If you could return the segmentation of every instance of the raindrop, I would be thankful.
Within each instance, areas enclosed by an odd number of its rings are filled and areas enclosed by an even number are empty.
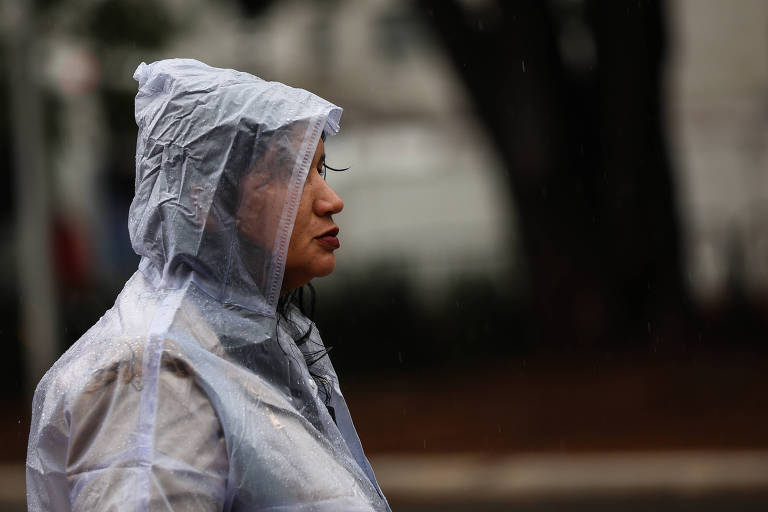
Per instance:
[[[527,72],[526,71],[526,64],[524,60],[521,60],[521,68],[523,73]]]

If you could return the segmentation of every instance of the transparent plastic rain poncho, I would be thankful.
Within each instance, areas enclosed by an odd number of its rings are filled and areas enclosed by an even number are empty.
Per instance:
[[[30,510],[144,511],[283,510],[364,511],[389,509],[361,447],[328,357],[312,366],[318,381],[308,372],[303,352],[324,348],[315,326],[294,307],[291,322],[277,321],[276,307],[280,292],[287,249],[305,178],[321,135],[337,133],[342,109],[308,92],[232,70],[216,69],[192,60],[172,60],[140,65],[134,76],[139,83],[135,113],[138,126],[135,197],[130,209],[129,229],[133,247],[141,257],[139,270],[130,278],[111,309],[58,360],[41,381],[35,393],[27,462],[27,497]],[[310,339],[300,347],[293,341],[311,327]]]

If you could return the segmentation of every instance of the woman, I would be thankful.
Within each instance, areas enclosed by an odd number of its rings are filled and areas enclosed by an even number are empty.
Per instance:
[[[318,510],[349,511],[390,510],[363,452],[316,327],[286,298],[291,291],[334,270],[338,230],[331,216],[341,211],[343,202],[324,181],[324,137],[337,132],[342,109],[310,93],[235,71],[213,68],[192,60],[175,59],[140,65],[134,76],[140,84],[135,106],[138,128],[136,194],[128,215],[131,241],[142,262],[111,308],[44,376],[35,394],[27,462],[27,493],[29,510]]]

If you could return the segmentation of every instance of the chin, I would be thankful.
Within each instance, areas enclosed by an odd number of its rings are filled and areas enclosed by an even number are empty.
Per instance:
[[[317,260],[316,259],[312,274],[316,277],[322,277],[326,276],[330,274],[334,271],[336,264],[335,257],[332,253]]]

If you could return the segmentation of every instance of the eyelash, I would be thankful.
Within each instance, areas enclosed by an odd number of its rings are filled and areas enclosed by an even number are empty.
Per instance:
[[[336,168],[329,166],[324,162],[319,165],[317,169],[319,174],[325,180],[327,176],[327,171],[329,170],[337,172],[341,172],[345,171],[349,169],[349,167],[343,168]]]

